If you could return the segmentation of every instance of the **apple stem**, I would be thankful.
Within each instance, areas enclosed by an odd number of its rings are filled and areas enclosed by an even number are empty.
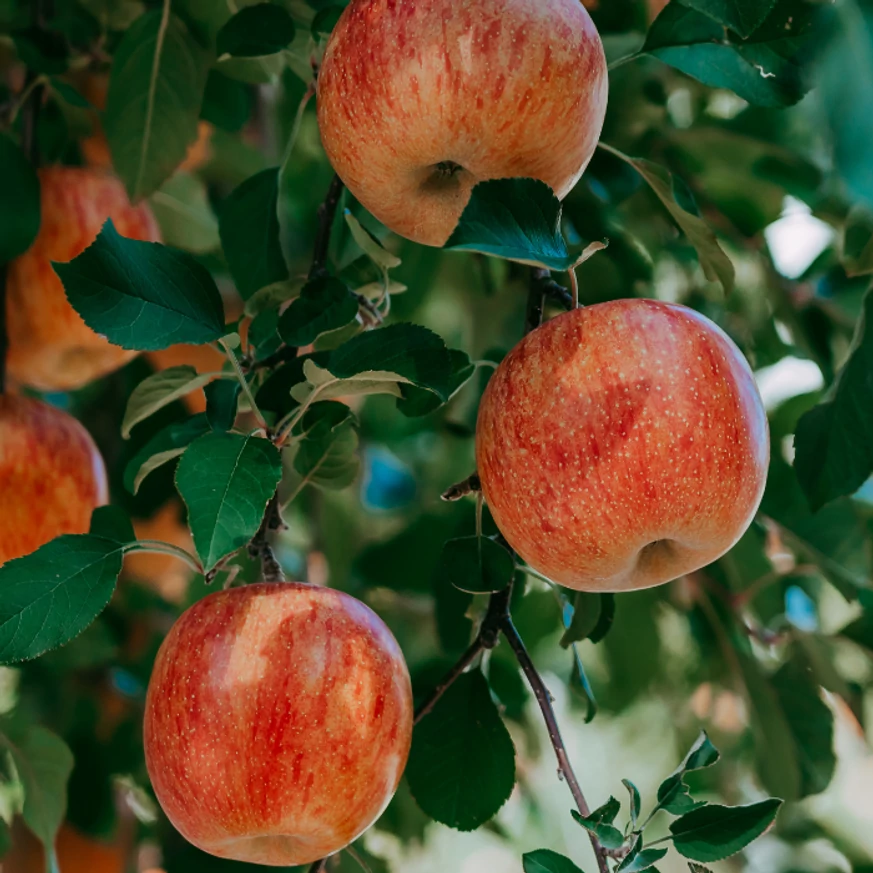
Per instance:
[[[572,304],[570,308],[575,309],[579,308],[579,288],[577,275],[574,267],[571,267],[568,271],[568,275],[570,279],[571,291],[571,300]]]
[[[284,529],[285,525],[281,515],[278,494],[278,490],[267,504],[264,516],[257,532],[248,545],[249,555],[254,559],[259,559],[261,563],[263,580],[269,582],[281,582],[285,581],[284,571],[276,558],[268,539],[269,531]]]
[[[308,873],[324,873],[326,870],[327,858],[323,858],[323,859],[316,861],[309,869]]]
[[[542,322],[545,297],[545,284],[552,278],[548,269],[533,267],[531,272],[524,330],[525,335],[531,332],[540,326]]]

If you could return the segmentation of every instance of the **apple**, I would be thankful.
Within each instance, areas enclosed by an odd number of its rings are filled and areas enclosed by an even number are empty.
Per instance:
[[[45,543],[62,534],[88,532],[92,511],[108,500],[107,479],[102,457],[86,429],[72,416],[39,400],[4,393],[0,398],[0,493],[3,497],[0,513],[0,563],[31,553]]]
[[[260,583],[213,593],[189,608],[174,625],[158,653],[146,699],[144,738],[146,762],[156,796],[170,820],[185,838],[201,849],[219,857],[273,866],[306,864],[343,849],[365,831],[383,811],[396,790],[409,753],[413,717],[410,679],[400,648],[384,623],[365,605],[343,592],[302,583]]]
[[[9,265],[7,279],[7,315],[10,343],[7,361],[8,373],[15,382],[45,391],[61,391],[75,389],[118,368],[137,354],[113,345],[86,326],[67,299],[61,282],[50,262],[68,262],[77,256],[94,241],[106,220],[110,217],[121,236],[148,241],[159,241],[159,229],[147,204],[131,205],[121,182],[106,172],[85,168],[47,167],[39,170],[42,215],[40,231],[31,248]]]
[[[58,862],[57,869],[66,873],[124,873],[126,867],[127,839],[123,834],[109,842],[103,842],[83,834],[66,822],[60,828],[55,841],[55,848]],[[11,846],[0,862],[3,873],[44,873],[47,869],[44,850],[41,843],[23,824],[22,819],[16,819],[11,830]]]
[[[649,300],[619,300],[566,312],[529,334],[509,353],[491,378],[482,400],[477,423],[476,455],[483,491],[494,520],[509,544],[531,567],[557,583],[577,590],[615,592],[659,585],[702,567],[730,550],[750,524],[762,498],[769,458],[768,423],[750,367],[737,347],[716,324],[685,306]]]
[[[318,118],[323,145],[334,168],[352,193],[372,214],[396,233],[427,245],[443,246],[454,229],[476,183],[494,178],[529,177],[545,181],[562,200],[577,182],[594,152],[605,116],[608,86],[606,61],[598,33],[581,0],[351,0],[330,37],[318,78]]]

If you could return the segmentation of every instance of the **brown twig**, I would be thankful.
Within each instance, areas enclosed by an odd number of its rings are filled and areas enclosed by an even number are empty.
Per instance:
[[[317,211],[317,229],[312,262],[309,274],[310,281],[325,273],[332,231],[337,209],[344,189],[344,184],[338,175],[335,175],[331,183],[327,196]]]
[[[277,491],[268,503],[262,522],[257,532],[250,542],[248,548],[248,552],[253,559],[260,559],[264,581],[271,582],[280,582],[285,581],[285,576],[281,566],[276,558],[268,539],[269,532],[284,528],[284,524],[281,515]]]
[[[441,494],[441,500],[448,502],[454,502],[461,499],[466,496],[481,492],[481,482],[478,473],[473,473],[464,480],[453,485]]]

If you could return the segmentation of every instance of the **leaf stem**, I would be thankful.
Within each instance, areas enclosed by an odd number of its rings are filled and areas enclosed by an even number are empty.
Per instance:
[[[234,350],[231,347],[224,337],[219,340],[219,341],[234,370],[235,375],[241,386],[242,390],[246,397],[250,407],[258,423],[265,431],[269,431],[268,425],[255,400],[254,396]]]
[[[640,57],[645,53],[637,51],[616,60],[609,64],[607,68],[608,72],[610,72]]]
[[[579,308],[579,289],[578,280],[575,269],[571,267],[568,272],[571,288],[571,308],[575,310]]]
[[[156,540],[138,540],[124,546],[122,551],[126,554],[129,552],[140,551],[170,555],[178,558],[188,565],[195,573],[204,574],[204,569],[198,560],[185,549],[171,544]]]
[[[332,231],[337,209],[344,189],[344,184],[338,175],[335,175],[329,188],[328,193],[323,203],[317,209],[317,219],[318,223],[312,262],[308,278],[313,279],[325,272],[328,257]]]

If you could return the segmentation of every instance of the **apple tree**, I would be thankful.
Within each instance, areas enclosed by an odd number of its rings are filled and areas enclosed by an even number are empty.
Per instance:
[[[464,871],[544,873],[819,873],[873,870],[873,731],[873,290],[873,3],[862,0],[235,0],[0,0],[0,869],[6,873],[243,873],[265,866],[308,873]]]

